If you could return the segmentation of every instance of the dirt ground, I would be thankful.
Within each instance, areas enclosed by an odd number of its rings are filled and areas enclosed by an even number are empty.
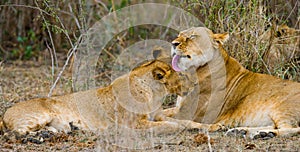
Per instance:
[[[162,141],[154,144],[152,148],[140,150],[135,150],[119,147],[103,140],[103,135],[99,135],[91,132],[78,130],[75,130],[68,134],[62,133],[53,133],[45,130],[37,133],[21,136],[13,132],[6,131],[0,135],[0,151],[69,151],[152,151],[209,151],[210,149],[214,151],[300,151],[300,134],[292,137],[277,137],[266,140],[258,139],[257,140],[245,139],[241,137],[228,137],[222,132],[206,134],[195,130],[187,130],[180,133],[173,139],[166,142]],[[10,107],[17,102],[34,98],[47,96],[54,78],[51,75],[52,68],[49,66],[32,62],[15,62],[13,63],[2,63],[0,66],[0,114],[2,115],[8,107]],[[72,92],[71,86],[71,72],[65,71],[60,82],[54,91],[53,95],[58,95]],[[207,142],[209,138],[211,142]]]

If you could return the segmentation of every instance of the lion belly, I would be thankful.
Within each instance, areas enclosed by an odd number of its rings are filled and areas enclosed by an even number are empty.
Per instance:
[[[224,114],[219,117],[218,121],[223,123],[228,126],[235,127],[253,127],[274,126],[275,128],[286,127],[298,127],[300,120],[300,84],[288,81],[286,81],[264,75],[258,75],[261,81],[253,79],[257,82],[265,82],[263,83],[257,83],[253,85],[246,85],[250,91],[244,90],[242,97],[239,101],[237,105],[229,109],[225,110]],[[261,76],[265,76],[271,81],[264,81]],[[272,82],[277,82],[274,84],[270,83]]]
[[[246,127],[269,126],[273,125],[272,118],[271,120],[270,113],[272,113],[272,107],[264,106],[262,106],[258,104],[250,106],[246,104],[242,104],[235,108],[228,111],[217,119],[217,123],[220,123],[225,125],[226,126],[235,127],[239,126],[242,127]]]

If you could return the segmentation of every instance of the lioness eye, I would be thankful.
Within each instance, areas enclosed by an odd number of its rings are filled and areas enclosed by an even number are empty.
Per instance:
[[[197,37],[197,35],[192,35],[188,38],[193,39]]]
[[[157,77],[159,80],[163,78],[163,75],[159,73],[158,72]]]
[[[276,35],[277,37],[281,37],[282,34],[278,31],[277,30]]]

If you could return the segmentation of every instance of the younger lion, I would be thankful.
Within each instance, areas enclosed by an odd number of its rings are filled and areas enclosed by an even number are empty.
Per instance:
[[[145,63],[133,69],[130,73],[118,78],[110,85],[106,87],[92,90],[84,91],[66,95],[49,98],[39,98],[17,103],[6,111],[3,118],[3,124],[7,129],[16,131],[23,134],[41,129],[46,127],[55,131],[59,131],[70,132],[72,125],[76,126],[80,129],[87,130],[104,130],[113,125],[123,125],[135,129],[148,129],[154,127],[158,134],[163,133],[173,133],[184,127],[193,128],[199,128],[203,127],[201,124],[190,121],[181,120],[165,121],[159,121],[155,122],[149,120],[149,114],[158,108],[163,97],[168,93],[176,93],[180,96],[185,90],[185,83],[182,77],[177,73],[166,63],[160,60],[154,60]]]
[[[282,24],[284,25],[276,26],[271,26],[271,28],[264,33],[260,38],[261,39],[263,43],[267,44],[267,48],[262,55],[263,59],[268,67],[270,72],[274,72],[275,71],[284,65],[284,64],[292,62],[293,60],[297,62],[300,58],[300,30],[288,27],[289,26]]]
[[[268,132],[271,137],[273,134],[280,135],[286,135],[296,133],[300,131],[300,84],[292,81],[284,80],[265,74],[254,73],[244,68],[233,58],[228,55],[222,46],[224,42],[228,39],[228,34],[215,34],[205,27],[198,27],[185,30],[179,33],[178,37],[172,41],[173,48],[171,52],[173,57],[172,66],[177,71],[188,71],[195,69],[199,84],[193,95],[198,98],[185,97],[178,103],[179,107],[174,108],[175,113],[170,113],[171,109],[167,110],[167,114],[183,119],[187,119],[187,114],[195,106],[189,106],[197,102],[198,106],[191,120],[198,122],[214,124],[211,130],[218,130],[220,126],[233,127],[246,127],[238,129],[245,129],[251,137],[258,137],[260,132]],[[176,110],[179,111],[175,116]]]

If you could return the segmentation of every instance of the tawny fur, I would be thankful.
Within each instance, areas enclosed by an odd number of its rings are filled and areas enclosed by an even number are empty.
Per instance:
[[[191,103],[198,102],[198,108],[191,119],[197,122],[216,125],[215,129],[221,129],[217,126],[225,126],[230,128],[237,127],[243,127],[251,133],[250,137],[263,130],[259,127],[266,127],[268,132],[273,132],[278,135],[283,135],[299,133],[300,129],[300,83],[280,79],[270,75],[255,73],[248,70],[243,67],[233,58],[228,55],[221,45],[228,39],[228,34],[213,34],[209,29],[202,27],[196,27],[180,32],[179,36],[173,41],[172,55],[180,55],[181,57],[178,62],[178,67],[187,73],[192,69],[195,69],[199,85],[199,89],[193,94],[198,94],[197,99],[186,97],[182,98],[178,107],[166,110],[167,115],[182,119],[189,119],[188,115]]]

